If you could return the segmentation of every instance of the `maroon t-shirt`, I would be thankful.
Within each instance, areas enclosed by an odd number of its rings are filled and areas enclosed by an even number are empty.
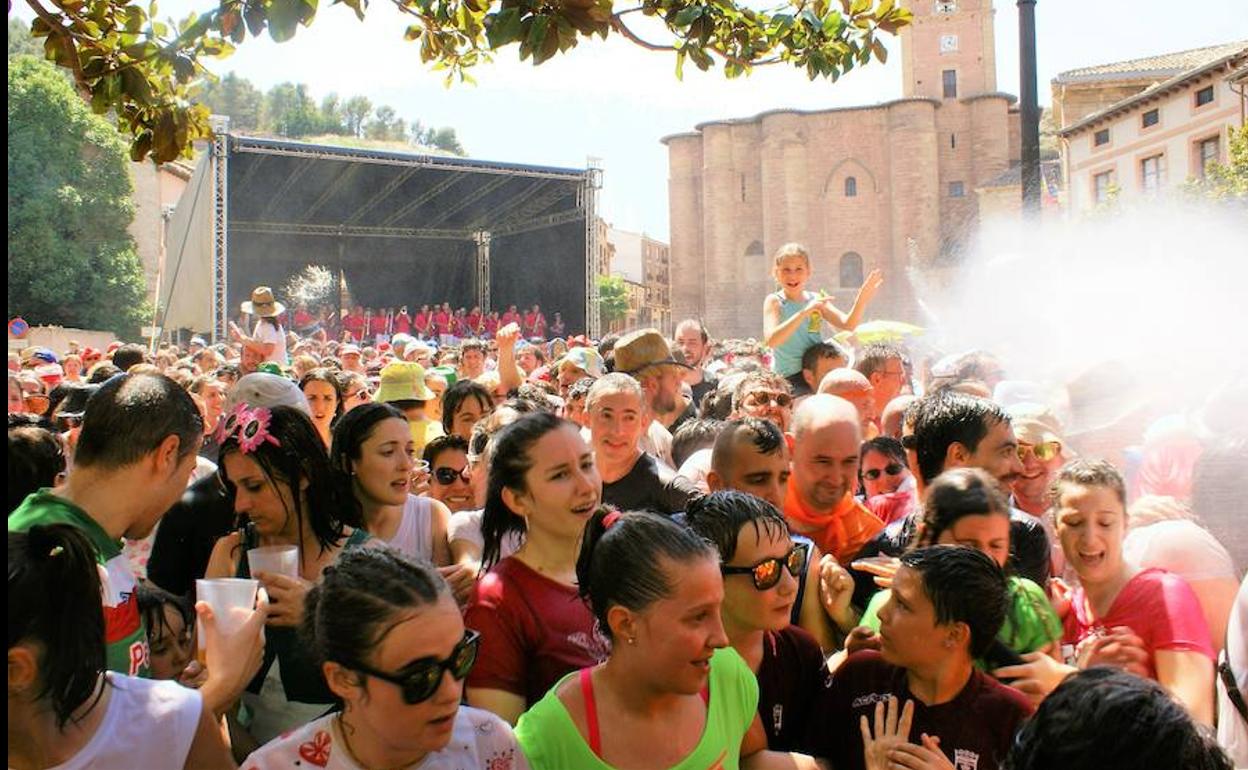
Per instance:
[[[480,653],[467,681],[468,688],[496,689],[524,696],[527,708],[539,701],[558,680],[568,673],[600,663],[608,657],[611,645],[597,630],[595,618],[575,587],[555,581],[537,572],[512,556],[496,564],[477,584],[465,612],[465,625],[481,633]]]
[[[799,626],[790,626],[778,632],[769,632],[765,635],[763,658],[757,673],[759,689],[758,712],[767,736],[767,746],[769,750],[807,753],[808,726],[813,717],[817,699],[828,682],[828,672],[822,650],[813,636]]]
[[[915,702],[910,742],[918,744],[923,733],[940,738],[940,747],[957,770],[998,770],[1002,765],[1021,724],[1033,711],[1023,694],[974,669],[964,689],[951,701],[934,706],[925,706],[909,692],[905,670],[887,663],[877,651],[863,651],[853,655],[832,675],[828,687],[822,692],[809,728],[809,749],[816,756],[828,758],[837,770],[864,770],[863,746],[859,724],[861,715],[873,719],[875,704],[894,694],[902,706],[907,699]]]

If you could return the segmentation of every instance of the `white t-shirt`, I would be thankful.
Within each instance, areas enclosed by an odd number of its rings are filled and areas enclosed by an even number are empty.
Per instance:
[[[710,470],[713,451],[710,447],[696,451],[688,457],[678,470],[678,475],[687,479],[706,495],[710,492],[707,479]]]
[[[675,466],[672,454],[672,434],[658,420],[652,420],[646,431],[642,436],[638,443],[642,451],[654,457],[669,468],[675,471]]]
[[[1130,530],[1123,543],[1123,556],[1129,562],[1141,568],[1158,568],[1174,573],[1190,583],[1227,578],[1234,580],[1236,572],[1230,555],[1212,534],[1194,522],[1186,520],[1167,520]]]
[[[448,523],[448,542],[463,541],[473,544],[477,548],[483,550],[484,544],[482,531],[483,509],[461,511],[452,513]],[[523,541],[522,537],[517,533],[513,532],[503,539],[500,549],[500,560],[513,555],[519,548]]]
[[[409,770],[527,770],[527,763],[508,724],[492,713],[466,706],[460,706],[450,742],[440,751],[428,755]],[[242,764],[242,770],[307,770],[312,767],[328,770],[369,770],[356,763],[343,745],[343,739],[337,715],[326,715],[270,742],[251,754]]]
[[[106,676],[111,690],[106,715],[89,742],[73,758],[51,770],[100,770],[106,768],[182,768],[186,763],[198,726],[202,710],[202,699],[199,691],[182,686],[175,681],[140,679],[109,672]]]
[[[276,327],[263,319],[259,319],[252,336],[255,340],[261,343],[274,343],[274,351],[265,357],[265,362],[271,362],[285,367],[288,363],[287,348],[285,330],[279,326]]]
[[[409,494],[403,509],[401,522],[394,535],[387,543],[391,547],[409,557],[417,557],[429,561],[433,561],[432,508],[429,498]]]
[[[1239,690],[1248,701],[1248,576],[1241,583],[1230,617],[1225,648],[1222,654],[1228,662]],[[1225,749],[1237,768],[1248,768],[1248,725],[1239,715],[1229,697],[1221,676],[1217,676],[1217,736],[1219,744]]]

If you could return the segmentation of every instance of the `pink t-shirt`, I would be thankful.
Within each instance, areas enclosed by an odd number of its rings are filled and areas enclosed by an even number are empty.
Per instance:
[[[1212,660],[1216,658],[1207,624],[1197,597],[1185,581],[1173,574],[1160,569],[1146,569],[1134,576],[1123,588],[1104,617],[1091,618],[1083,588],[1077,588],[1072,598],[1071,610],[1064,621],[1063,643],[1077,645],[1084,640],[1116,626],[1126,626],[1143,639],[1150,653],[1149,676],[1156,679],[1155,662],[1151,656],[1157,650],[1199,652]]]
[[[598,632],[595,618],[575,587],[555,581],[535,571],[513,556],[496,564],[477,584],[465,612],[465,624],[482,634],[480,654],[467,680],[468,687],[501,690],[526,697],[526,707],[537,703],[565,674],[603,662],[610,653],[610,643]]]

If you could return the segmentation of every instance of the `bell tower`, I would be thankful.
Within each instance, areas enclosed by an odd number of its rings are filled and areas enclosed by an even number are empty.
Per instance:
[[[903,65],[903,96],[908,97],[925,97],[939,100],[959,98],[996,91],[995,55],[992,0],[905,0],[905,5],[914,15],[913,23],[900,31]]]

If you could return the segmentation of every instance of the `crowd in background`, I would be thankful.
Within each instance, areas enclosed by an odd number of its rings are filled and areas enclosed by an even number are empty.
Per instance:
[[[775,254],[776,291],[763,304],[763,340],[719,340],[696,318],[679,322],[672,339],[651,328],[598,340],[565,336],[539,312],[458,313],[354,308],[338,330],[260,286],[240,309],[256,322],[214,345],[196,336],[187,347],[29,348],[9,356],[9,767],[480,768],[934,768],[1228,768],[1248,765],[1248,539],[1242,532],[1248,393],[1233,371],[1194,409],[1161,405],[1070,429],[1090,408],[1075,391],[1011,379],[1009,364],[987,351],[922,351],[902,335],[834,342],[826,332],[859,329],[883,277],[872,273],[848,313],[808,290],[810,259],[792,243]],[[225,612],[204,591],[240,584],[254,591],[241,606]],[[1114,406],[1114,370],[1105,368],[1094,391]]]

